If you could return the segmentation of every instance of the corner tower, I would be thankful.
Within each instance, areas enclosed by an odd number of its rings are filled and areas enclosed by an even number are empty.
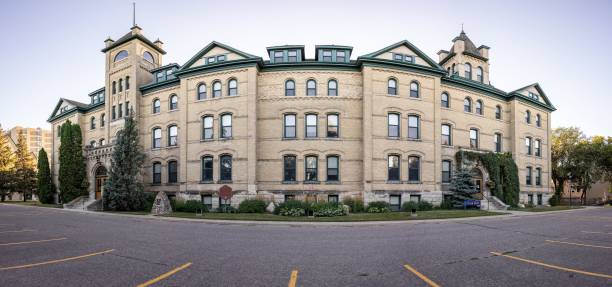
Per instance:
[[[449,76],[456,76],[465,78],[485,84],[489,85],[489,47],[484,45],[477,47],[473,43],[462,29],[461,33],[453,39],[453,45],[449,51],[441,50],[438,52],[439,58],[439,64],[448,72]]]

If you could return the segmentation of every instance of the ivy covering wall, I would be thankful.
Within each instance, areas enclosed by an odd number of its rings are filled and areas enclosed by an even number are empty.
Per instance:
[[[489,175],[490,182],[488,184],[492,194],[507,204],[515,207],[519,201],[519,185],[518,168],[512,157],[511,153],[496,153],[490,152],[484,153],[480,153],[468,151],[460,151],[455,154],[457,164],[462,163],[462,160],[473,162],[480,162]]]

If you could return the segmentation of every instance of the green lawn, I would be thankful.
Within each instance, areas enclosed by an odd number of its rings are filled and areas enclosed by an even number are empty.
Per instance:
[[[62,205],[52,204],[44,204],[37,201],[25,201],[27,202],[19,201],[5,201],[0,203],[11,204],[21,205],[34,206],[42,207],[55,208],[63,208]]]
[[[575,209],[580,209],[584,207],[578,206],[551,206],[549,207],[529,207],[525,208],[511,207],[507,209],[510,210],[519,211],[532,212],[540,212],[553,211],[557,211]]]
[[[204,216],[197,216],[193,213],[176,212],[165,216],[172,217],[200,219],[243,220],[266,221],[284,221],[307,222],[347,222],[370,221],[384,221],[407,220],[439,219],[454,218],[459,218],[500,215],[506,213],[493,212],[477,210],[434,210],[428,211],[418,212],[418,216],[414,217],[410,216],[410,213],[404,212],[374,213],[361,213],[351,214],[347,216],[329,217],[295,217],[283,216],[265,213],[263,214],[229,213],[205,213]]]

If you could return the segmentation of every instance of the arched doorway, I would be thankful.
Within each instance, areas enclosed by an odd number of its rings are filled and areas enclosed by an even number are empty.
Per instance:
[[[101,198],[104,187],[104,184],[108,176],[107,175],[107,171],[105,167],[101,165],[96,169],[95,174],[95,198],[96,200],[100,198]]]
[[[483,187],[484,189],[483,182],[483,175],[480,169],[478,168],[473,168],[470,172],[472,176],[472,180],[478,191],[478,193],[474,196],[480,199],[484,198],[483,197]]]

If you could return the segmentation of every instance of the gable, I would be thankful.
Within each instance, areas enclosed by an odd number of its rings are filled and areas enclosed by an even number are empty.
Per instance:
[[[392,61],[400,61],[394,59],[394,55],[398,54],[410,56],[414,57],[413,64],[424,66],[431,68],[443,70],[443,68],[415,46],[406,40],[399,42],[375,52],[367,54],[362,57],[376,58],[377,59]]]
[[[249,58],[257,58],[254,56],[236,49],[226,45],[213,41],[201,50],[182,66],[181,70],[204,65],[213,64],[220,62],[248,59]],[[219,60],[224,59],[221,61]]]
[[[547,97],[543,90],[538,83],[536,83],[529,85],[516,90],[508,94],[517,94],[525,98],[530,100],[535,101],[545,106],[551,107],[554,111],[555,108]]]

